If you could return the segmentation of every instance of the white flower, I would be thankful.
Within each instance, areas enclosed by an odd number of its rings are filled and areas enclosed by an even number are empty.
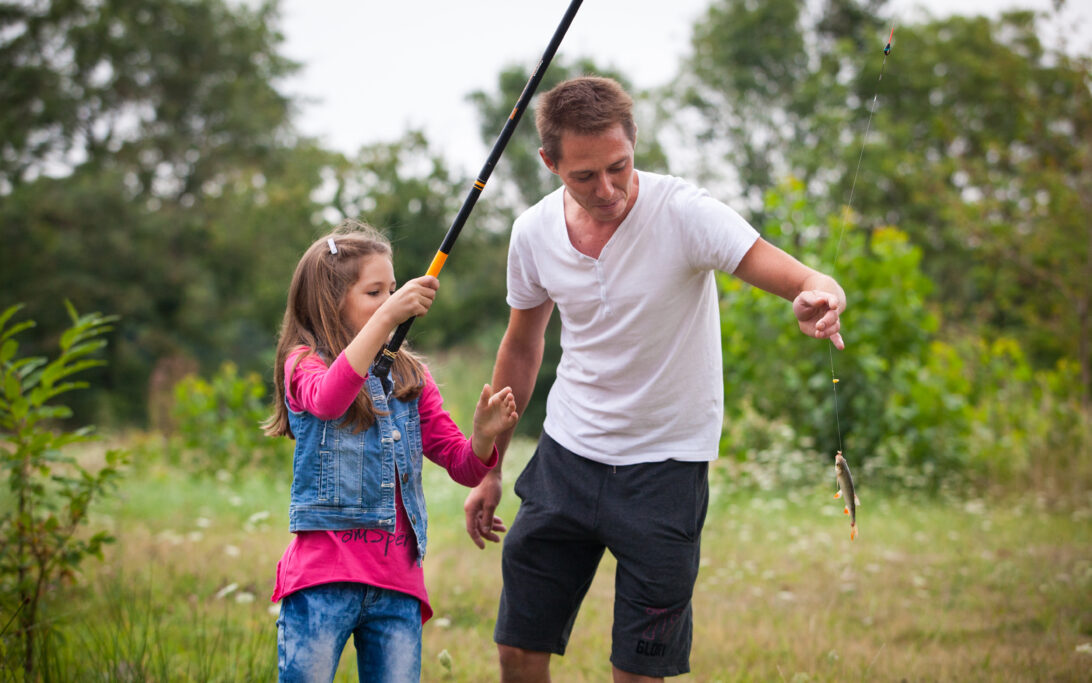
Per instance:
[[[452,658],[448,650],[444,649],[438,655],[438,659],[440,664],[446,671],[450,672],[452,668]]]
[[[262,523],[270,519],[271,515],[268,511],[263,510],[252,514],[243,525],[244,530],[249,533],[255,531]]]
[[[224,548],[224,552],[226,556],[233,557],[240,557],[241,553],[240,549],[236,546],[228,544]]]
[[[185,539],[179,534],[173,530],[169,529],[165,529],[158,534],[157,537],[164,542],[173,545],[179,545],[184,542]]]
[[[235,597],[235,602],[239,604],[246,604],[253,603],[256,597],[250,592],[243,591],[238,593]]]
[[[218,599],[222,599],[228,595],[229,595],[238,589],[238,583],[230,583],[222,588],[216,593],[215,597]]]
[[[971,500],[964,504],[964,511],[972,515],[980,515],[985,513],[986,509],[984,501],[980,500]]]

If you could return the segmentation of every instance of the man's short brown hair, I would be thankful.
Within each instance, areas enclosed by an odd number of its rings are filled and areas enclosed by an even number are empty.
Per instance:
[[[588,76],[567,80],[540,96],[536,112],[536,124],[545,153],[555,164],[561,159],[561,136],[564,131],[585,135],[601,133],[619,123],[631,142],[635,144],[636,128],[632,113],[633,100],[617,82],[609,78]]]

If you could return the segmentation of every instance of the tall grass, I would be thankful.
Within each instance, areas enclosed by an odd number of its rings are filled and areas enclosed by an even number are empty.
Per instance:
[[[703,539],[702,565],[695,596],[695,633],[690,681],[989,680],[1086,680],[1092,665],[1092,493],[1082,477],[1066,477],[1065,462],[1082,461],[1080,457],[1055,458],[1043,471],[1064,487],[1037,478],[1022,486],[1019,471],[1005,472],[1007,486],[968,488],[956,482],[934,497],[876,487],[868,469],[857,472],[862,506],[858,509],[859,539],[851,542],[829,467],[810,442],[784,424],[755,417],[725,430],[748,459],[723,458],[711,468],[711,502]],[[288,541],[287,508],[292,463],[202,475],[183,468],[185,461],[155,454],[156,439],[139,436],[145,461],[123,481],[118,496],[97,508],[90,525],[118,537],[101,563],[88,563],[83,575],[51,595],[45,609],[50,634],[40,669],[47,680],[160,681],[267,681],[276,678],[276,606],[269,602],[276,564]],[[477,550],[465,535],[462,506],[467,490],[450,481],[441,469],[427,464],[424,478],[430,517],[430,550],[424,568],[435,617],[424,626],[423,680],[480,682],[498,679],[492,632],[500,586],[500,547]],[[609,681],[614,560],[607,554],[587,597],[565,656],[553,658],[554,681]],[[468,361],[454,354],[429,358],[454,419],[469,429],[474,402],[490,371],[488,360]],[[533,441],[517,440],[508,454],[500,516],[510,523],[519,507],[511,486],[534,449]],[[1059,408],[1044,401],[1041,415],[1023,417],[1033,457],[1052,445],[1047,425]],[[355,657],[348,645],[336,680],[356,681]],[[19,680],[4,660],[7,636],[0,638],[0,681]],[[1011,425],[1018,418],[997,402],[996,420]],[[11,615],[0,608],[0,624]]]
[[[1036,496],[1008,499],[947,501],[884,493],[861,481],[860,537],[853,542],[825,469],[818,483],[769,489],[740,484],[733,462],[721,461],[712,470],[712,499],[703,542],[702,568],[696,592],[692,671],[682,681],[989,680],[1087,680],[1092,639],[1092,498],[1063,510]],[[118,500],[101,510],[95,522],[119,536],[101,565],[90,565],[82,583],[54,596],[47,609],[58,636],[50,641],[45,671],[52,680],[184,681],[273,680],[276,666],[275,606],[269,602],[276,563],[287,542],[287,473],[199,479],[163,465],[147,468],[127,481]],[[451,482],[437,466],[425,470],[431,531],[426,576],[435,617],[424,626],[423,681],[496,681],[496,655],[491,636],[500,584],[500,547],[478,551],[464,535],[462,510],[466,489]],[[608,681],[614,562],[608,554],[584,604],[566,656],[553,658],[554,679],[560,681]],[[518,440],[510,453],[500,515],[510,522],[518,505],[510,487],[535,444]],[[355,681],[355,659],[349,644],[336,680]]]

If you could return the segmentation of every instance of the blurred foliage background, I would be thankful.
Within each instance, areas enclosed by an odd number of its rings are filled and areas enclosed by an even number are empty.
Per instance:
[[[694,179],[743,212],[767,239],[841,280],[851,299],[845,322],[848,350],[831,358],[827,346],[799,336],[786,303],[721,277],[727,402],[724,451],[744,460],[769,436],[756,426],[780,423],[817,455],[841,447],[875,477],[935,488],[956,474],[1000,484],[1035,475],[1042,485],[1087,492],[1092,353],[1092,57],[1044,45],[1035,13],[1014,11],[996,19],[955,15],[901,26],[881,80],[882,49],[892,17],[882,0],[826,0],[809,12],[796,0],[714,0],[693,28],[691,52],[668,85],[647,90],[634,89],[623,72],[564,55],[551,66],[542,89],[577,73],[606,73],[629,85],[638,103],[638,167]],[[296,105],[278,86],[300,66],[283,57],[277,2],[243,5],[216,0],[0,2],[0,307],[20,302],[38,325],[22,339],[27,350],[52,348],[65,322],[65,298],[81,310],[121,316],[91,389],[72,398],[76,419],[176,436],[179,447],[224,452],[224,440],[245,445],[240,462],[261,462],[253,424],[268,396],[272,354],[290,275],[305,246],[344,216],[365,219],[391,236],[399,281],[415,276],[427,265],[470,185],[418,130],[344,155],[298,133]],[[508,227],[515,215],[557,184],[537,160],[537,137],[529,120],[520,125],[445,270],[443,292],[426,321],[414,326],[410,341],[429,357],[469,357],[486,370],[508,316],[503,289]],[[467,94],[477,108],[483,141],[490,146],[530,73],[515,64],[499,73],[494,89]],[[520,430],[537,434],[558,349],[555,319],[540,382]],[[209,425],[241,414],[247,435]],[[840,378],[836,419],[830,384],[832,359]],[[237,410],[211,408],[218,390]]]
[[[675,76],[661,87],[635,88],[625,72],[561,50],[541,88],[582,72],[613,75],[637,100],[639,168],[691,178],[740,211],[770,241],[841,281],[849,296],[843,353],[800,334],[786,302],[720,274],[725,410],[720,459],[711,470],[712,497],[700,588],[721,617],[701,621],[698,641],[739,646],[696,649],[697,670],[719,676],[827,680],[889,672],[916,678],[1079,678],[1088,656],[1092,463],[1092,56],[1045,43],[1043,15],[947,16],[902,23],[880,79],[892,11],[885,0],[710,0]],[[273,616],[263,601],[282,542],[293,442],[263,437],[259,424],[270,409],[273,353],[291,274],[303,249],[344,217],[366,220],[391,237],[400,282],[424,272],[471,183],[416,129],[346,154],[299,133],[299,104],[283,87],[300,66],[285,57],[279,3],[218,0],[0,0],[0,428],[0,620],[0,670],[22,680],[135,679],[270,677]],[[558,184],[538,161],[536,135],[529,119],[518,128],[444,270],[441,296],[409,340],[429,361],[453,417],[466,430],[507,319],[504,277],[509,226],[516,215]],[[466,554],[459,488],[434,467],[426,471],[436,532],[435,593],[451,611],[428,626],[424,676],[441,677],[437,653],[457,652],[455,680],[484,680],[495,673],[491,632],[499,553]],[[830,466],[834,450],[845,450],[866,504],[863,539],[835,546]],[[468,94],[489,147],[527,80],[534,55],[501,70],[492,88]],[[559,349],[555,315],[535,395],[519,426],[524,438],[538,435]],[[563,659],[566,680],[602,680],[605,643]],[[592,590],[583,633],[609,634],[609,591]],[[520,437],[507,470],[518,470],[534,446]],[[95,344],[71,346],[91,327]],[[505,496],[506,520],[515,512],[516,496]]]

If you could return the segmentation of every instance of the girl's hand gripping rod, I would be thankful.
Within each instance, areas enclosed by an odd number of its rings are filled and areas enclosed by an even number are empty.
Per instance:
[[[572,0],[537,66],[526,85],[495,143],[486,161],[447,233],[427,272],[428,275],[438,276],[454,244],[492,172],[537,88],[583,0]],[[371,368],[371,373],[379,378],[388,394],[391,388],[388,377],[391,366],[415,318],[410,318],[399,325]]]

